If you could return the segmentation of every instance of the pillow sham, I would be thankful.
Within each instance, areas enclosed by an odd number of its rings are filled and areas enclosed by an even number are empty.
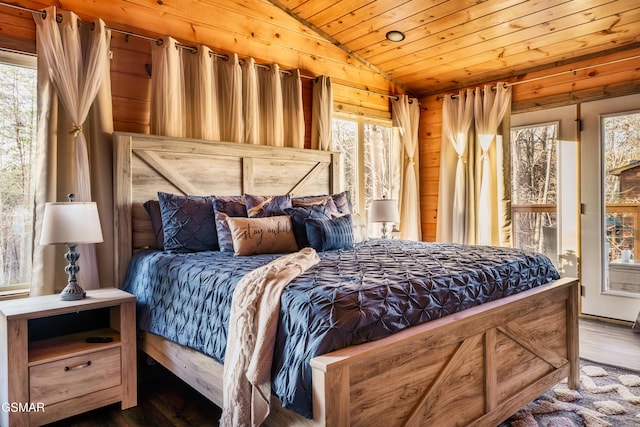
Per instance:
[[[354,244],[353,228],[351,214],[341,216],[330,219],[309,219],[305,220],[305,225],[308,239],[311,247],[318,251],[326,251],[336,249],[345,249],[352,248]]]
[[[227,222],[232,236],[234,252],[234,256],[240,256],[275,253],[286,253],[298,251],[298,247],[292,229],[291,218],[285,214],[281,216],[273,216],[261,218],[253,218],[231,217],[227,218]]]
[[[339,193],[331,195],[333,201],[336,206],[337,210],[342,214],[349,214],[353,212],[350,197],[349,190]]]
[[[143,206],[148,214],[150,219],[152,230],[155,236],[156,244],[156,248],[160,249],[164,249],[164,239],[162,223],[162,219],[158,200],[149,200],[143,204]]]
[[[244,198],[246,205],[247,216],[251,218],[260,217],[264,217],[284,215],[287,208],[291,208],[292,204],[290,195],[266,196],[260,196],[245,194]]]
[[[285,209],[285,213],[291,217],[294,235],[299,248],[308,247],[309,243],[307,236],[305,222],[306,219],[332,219],[331,213],[324,205],[315,205],[314,206],[304,207],[294,207]]]
[[[331,213],[336,215],[341,214],[337,207],[333,199],[330,195],[323,195],[321,196],[308,196],[292,198],[292,203],[293,207],[307,207],[311,206],[320,205],[325,206]]]
[[[227,252],[233,252],[233,239],[227,221],[228,217],[247,217],[246,204],[243,196],[215,196],[213,199],[213,207],[215,219],[215,226],[217,234],[217,238],[220,251]]]
[[[214,214],[211,197],[193,196],[180,196],[168,193],[158,192],[158,199],[162,223],[164,246],[164,251],[177,252],[193,252],[209,250],[219,250],[218,241],[214,221]]]

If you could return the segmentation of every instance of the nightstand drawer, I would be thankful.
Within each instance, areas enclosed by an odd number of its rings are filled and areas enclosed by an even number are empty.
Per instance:
[[[70,399],[90,393],[116,386],[121,384],[121,360],[120,347],[116,347],[41,364],[29,367],[29,374],[30,402],[41,402],[47,405]]]

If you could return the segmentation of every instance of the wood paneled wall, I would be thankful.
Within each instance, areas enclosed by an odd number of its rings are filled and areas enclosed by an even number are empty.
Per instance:
[[[640,48],[593,58],[569,65],[560,66],[548,71],[526,74],[507,80],[512,85],[512,112],[521,112],[625,95],[640,92],[640,58],[625,60],[640,55]],[[435,242],[440,164],[440,151],[442,131],[442,100],[444,93],[422,98],[419,134],[420,146],[420,182],[423,240]],[[599,64],[612,63],[608,65]]]
[[[261,0],[245,0],[243,7],[224,0],[183,0],[179,1],[131,0],[89,1],[83,0],[20,0],[20,5],[38,10],[54,5],[61,9],[73,11],[85,22],[101,17],[109,27],[150,37],[171,36],[186,45],[204,44],[219,53],[237,53],[240,58],[254,57],[259,64],[277,63],[283,69],[299,68],[304,76],[314,77],[323,74],[331,76],[334,82],[334,100],[339,110],[376,117],[389,117],[389,103],[387,98],[368,92],[389,93],[404,93],[388,80],[348,55],[342,50],[315,34],[284,12]],[[134,37],[128,37],[114,32],[112,43],[112,78],[115,130],[148,133],[150,81],[146,65],[150,63],[150,41]],[[35,25],[31,13],[0,6],[0,48],[35,52]],[[311,79],[303,79],[303,86],[308,140],[310,132]]]

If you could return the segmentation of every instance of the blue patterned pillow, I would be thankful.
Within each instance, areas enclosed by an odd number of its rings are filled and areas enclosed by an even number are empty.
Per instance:
[[[210,250],[218,250],[218,240],[215,227],[213,210],[211,197],[189,196],[180,196],[162,192],[158,192],[158,198],[161,215],[165,250],[173,252],[192,252]]]
[[[350,213],[342,216],[331,219],[306,219],[305,224],[308,239],[311,247],[318,251],[324,251],[336,249],[345,249],[354,247],[354,239],[352,221]]]
[[[307,219],[331,219],[331,213],[327,208],[321,205],[314,205],[316,206],[302,207],[296,207],[285,209],[285,213],[291,217],[293,225],[293,231],[299,248],[308,247],[309,243],[306,230],[305,221]]]
[[[292,207],[291,197],[289,195],[267,196],[260,196],[245,194],[244,198],[246,205],[247,214],[249,218],[255,218],[285,215],[285,210]]]
[[[327,208],[332,214],[339,215],[340,213],[331,195],[323,195],[321,196],[308,196],[292,198],[292,203],[293,207],[308,207],[312,206],[321,205]]]
[[[213,208],[215,216],[215,224],[220,251],[227,252],[234,252],[232,234],[226,220],[229,217],[247,217],[247,211],[244,196],[215,196],[213,199]]]
[[[338,211],[342,214],[352,214],[352,206],[349,191],[343,191],[343,192],[331,195],[332,199],[335,204]]]

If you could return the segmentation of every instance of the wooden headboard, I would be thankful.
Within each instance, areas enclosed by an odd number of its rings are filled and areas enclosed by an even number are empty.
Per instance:
[[[148,216],[142,205],[148,200],[157,199],[157,191],[163,191],[175,194],[194,195],[288,194],[295,196],[337,193],[342,190],[340,153],[312,150],[261,146],[115,132],[114,137],[114,202],[115,246],[114,263],[116,283],[120,285],[124,278],[129,260],[135,250],[156,245]]]

